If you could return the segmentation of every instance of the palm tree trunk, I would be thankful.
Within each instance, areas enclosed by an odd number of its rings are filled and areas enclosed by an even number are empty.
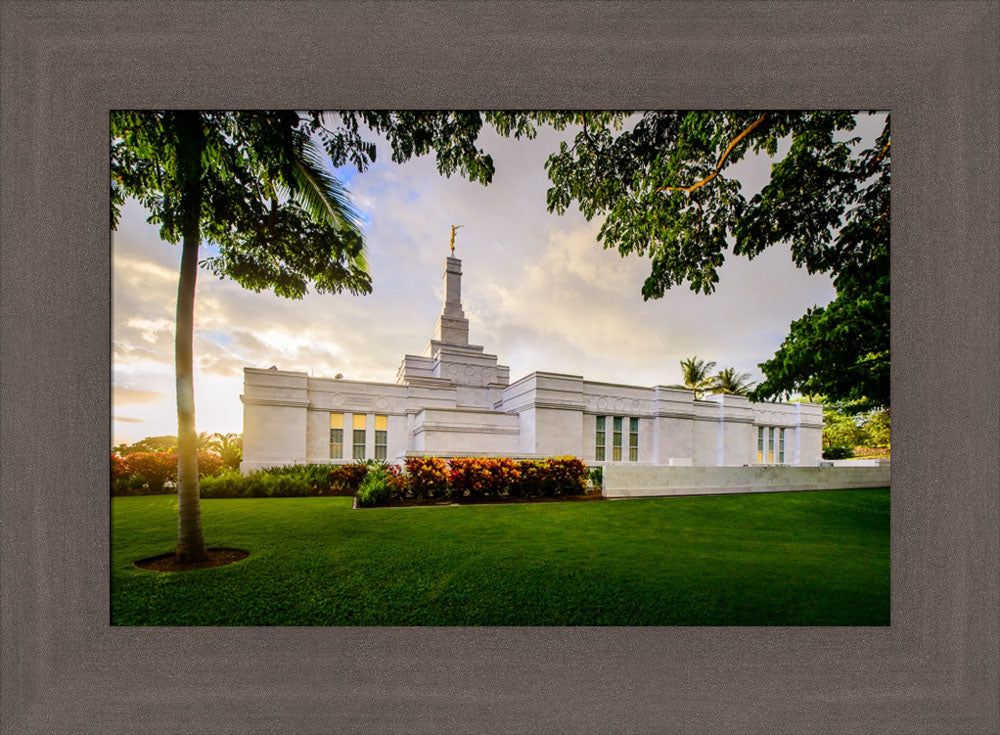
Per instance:
[[[178,538],[175,557],[179,563],[190,563],[204,560],[207,555],[202,529],[198,480],[197,440],[193,386],[193,331],[195,291],[200,240],[201,190],[201,157],[204,146],[204,136],[199,115],[194,112],[177,112],[177,167],[181,191],[182,229],[182,253],[177,298],[175,334],[175,364],[178,425]]]

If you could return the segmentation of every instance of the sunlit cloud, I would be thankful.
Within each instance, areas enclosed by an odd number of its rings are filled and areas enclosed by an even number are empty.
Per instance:
[[[115,385],[112,391],[112,402],[116,405],[128,405],[152,403],[163,399],[163,394],[157,391],[133,389]]]
[[[145,422],[141,419],[130,417],[115,415],[112,420],[117,423],[143,423]]]

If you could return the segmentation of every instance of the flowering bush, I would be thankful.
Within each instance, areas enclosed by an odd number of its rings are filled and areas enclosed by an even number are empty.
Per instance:
[[[449,483],[454,494],[464,497],[494,497],[508,495],[521,476],[516,462],[508,458],[453,458],[449,463]]]
[[[543,494],[548,495],[580,494],[586,491],[587,469],[584,463],[578,458],[567,456],[552,457],[545,460],[545,477],[543,482],[544,490]]]
[[[407,489],[415,498],[428,497],[438,497],[447,493],[448,483],[447,465],[444,459],[433,457],[410,457],[405,460],[407,483]]]
[[[403,470],[399,465],[385,463],[381,465],[387,475],[387,482],[393,496],[400,497],[404,496],[408,490],[407,482],[407,478]]]
[[[140,475],[144,477],[151,491],[161,491],[166,482],[176,480],[177,474],[177,454],[173,452],[136,452],[127,456],[124,461],[127,470],[130,475]]]
[[[113,482],[129,475],[129,473],[123,458],[117,454],[113,453],[110,456],[110,471],[111,479]]]

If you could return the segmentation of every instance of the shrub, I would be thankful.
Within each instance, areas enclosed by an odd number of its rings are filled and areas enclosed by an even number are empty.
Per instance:
[[[407,478],[404,471],[399,465],[391,464],[387,464],[385,468],[390,480],[390,484],[395,494],[401,497],[405,495],[408,489],[407,482]]]
[[[126,475],[113,479],[111,485],[111,494],[114,496],[130,496],[147,494],[151,494],[147,487],[147,480],[141,475],[132,475],[126,474]]]
[[[445,460],[435,457],[412,457],[405,460],[408,491],[416,498],[429,497],[439,497],[447,493],[448,483],[447,465]]]
[[[543,462],[538,460],[522,460],[517,463],[518,477],[511,489],[511,494],[518,497],[535,497],[542,494],[541,490],[544,479],[545,470]]]
[[[271,475],[264,473],[256,473],[262,476],[258,478],[263,482],[263,497],[300,497],[309,495],[312,488],[304,477],[293,475]]]
[[[518,463],[519,477],[512,490],[512,494],[522,497],[546,497],[581,494],[585,492],[588,473],[585,463],[574,457],[553,457],[543,460],[523,460]],[[598,473],[599,482],[601,468],[595,468]]]
[[[223,462],[220,455],[211,451],[198,451],[198,469],[200,478],[217,474],[223,467]]]
[[[302,465],[288,465],[267,468],[259,471],[278,476],[284,476],[297,478],[305,483],[309,487],[311,495],[332,495],[345,494],[338,491],[342,488],[335,487],[335,473],[328,464],[304,464]],[[346,494],[353,494],[353,489]]]
[[[517,465],[513,460],[506,458],[453,458],[449,463],[449,482],[452,494],[464,497],[496,497],[508,495],[520,476]]]
[[[358,505],[362,507],[369,507],[381,504],[394,494],[395,490],[393,481],[391,476],[384,466],[376,465],[369,468],[357,492]]]
[[[203,478],[199,483],[200,497],[205,498],[227,498],[250,497],[252,485],[251,476],[243,476],[239,471],[231,469],[224,469],[216,475]]]
[[[270,470],[255,471],[245,476],[235,470],[224,470],[216,476],[207,477],[199,483],[201,498],[281,497],[301,497],[310,495],[312,488],[302,473],[276,473]]]
[[[113,453],[110,456],[110,474],[112,483],[122,478],[127,477],[129,473],[123,458],[117,454]]]
[[[151,491],[156,492],[162,491],[164,484],[168,481],[174,481],[177,477],[177,454],[172,452],[136,452],[129,455],[124,459],[126,467],[130,475],[142,475]]]
[[[543,485],[546,495],[580,494],[586,491],[587,468],[580,459],[569,456],[547,458],[545,462],[546,468],[545,472],[546,476]]]
[[[889,458],[891,453],[889,446],[885,446],[881,447],[853,447],[853,456],[863,458]]]
[[[845,459],[853,457],[853,451],[851,447],[841,446],[832,446],[828,447],[824,447],[822,454],[823,459],[832,460]]]
[[[354,462],[356,463],[335,466],[331,469],[327,468],[327,486],[331,494],[342,494],[353,495],[357,492],[369,469],[368,465],[364,462]]]

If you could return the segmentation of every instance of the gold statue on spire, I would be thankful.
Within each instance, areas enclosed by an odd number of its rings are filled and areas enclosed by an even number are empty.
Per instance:
[[[453,256],[455,249],[455,238],[456,230],[465,225],[451,225],[450,246],[450,251]]]

